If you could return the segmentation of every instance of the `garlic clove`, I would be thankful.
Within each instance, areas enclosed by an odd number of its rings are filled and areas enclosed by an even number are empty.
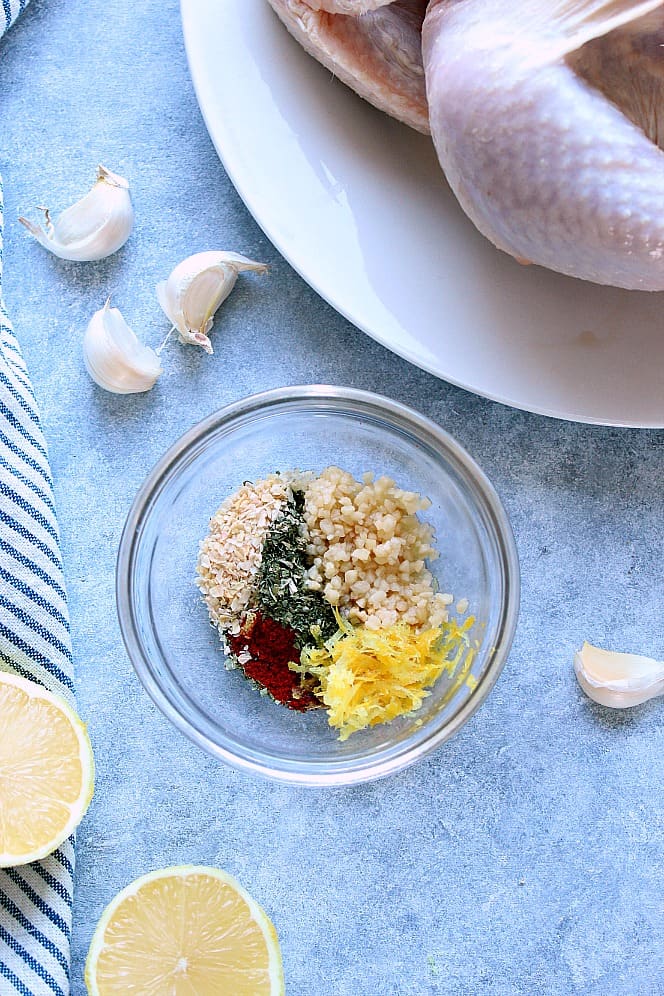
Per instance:
[[[664,694],[664,663],[644,656],[606,651],[586,643],[574,656],[574,667],[577,679],[585,693],[592,699],[600,704],[614,708],[626,708],[640,704],[650,699]]]
[[[38,208],[44,212],[44,229],[21,216],[19,220],[44,247],[60,258],[77,261],[90,261],[102,259],[117,251],[128,239],[134,225],[134,213],[127,179],[99,165],[95,185],[83,198],[67,209],[53,223],[48,208]]]
[[[103,308],[95,313],[88,324],[83,342],[84,361],[89,374],[99,386],[111,392],[121,394],[138,393],[152,389],[162,370],[158,356],[154,350],[142,344],[125,321],[119,309],[110,307],[110,298]]]
[[[231,292],[241,271],[266,272],[267,266],[234,252],[218,251],[205,251],[190,256],[175,267],[167,279],[157,285],[156,291],[160,306],[177,330],[181,341],[201,346],[207,352],[211,354],[213,350],[208,334],[212,327],[214,316],[219,307]]]

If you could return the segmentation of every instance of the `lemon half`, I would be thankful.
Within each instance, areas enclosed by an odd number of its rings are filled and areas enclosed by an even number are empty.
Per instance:
[[[284,989],[282,962],[276,931],[264,911],[233,877],[218,869],[198,866],[179,866],[152,872],[136,880],[118,894],[105,910],[93,936],[86,963],[85,980],[90,996],[193,996],[282,996]]]
[[[85,726],[73,710],[64,700],[37,684],[12,673],[0,672],[0,868],[30,863],[51,853],[69,836],[80,822],[91,800],[94,786],[94,764],[92,750]]]

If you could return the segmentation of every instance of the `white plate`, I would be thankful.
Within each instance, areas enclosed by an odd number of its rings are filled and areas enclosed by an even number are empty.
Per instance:
[[[579,421],[639,427],[664,427],[664,295],[620,291],[566,278],[537,267],[522,267],[484,240],[465,217],[443,179],[430,141],[374,110],[331,76],[292,40],[264,0],[180,0],[191,75],[208,129],[226,170],[248,208],[273,243],[306,281],[356,326],[399,355],[442,378],[474,392],[523,409]]]

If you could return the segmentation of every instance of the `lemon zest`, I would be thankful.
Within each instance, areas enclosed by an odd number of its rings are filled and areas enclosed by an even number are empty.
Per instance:
[[[326,642],[303,648],[300,664],[291,665],[299,672],[316,675],[320,682],[319,696],[327,708],[329,725],[339,730],[340,740],[345,741],[353,732],[415,712],[419,709],[436,681],[444,674],[451,680],[443,698],[446,702],[464,682],[471,690],[478,683],[470,673],[477,648],[468,636],[476,620],[470,615],[461,623],[451,619],[439,627],[420,630],[401,622],[376,630],[361,626],[354,626],[335,609],[338,631]]]

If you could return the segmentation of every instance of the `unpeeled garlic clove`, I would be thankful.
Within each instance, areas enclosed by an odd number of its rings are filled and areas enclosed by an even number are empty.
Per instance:
[[[117,251],[128,239],[134,225],[134,212],[127,180],[99,165],[95,185],[83,198],[67,209],[53,223],[48,208],[38,208],[44,212],[44,229],[23,217],[18,219],[45,248],[60,258],[77,261],[90,261],[102,259]]]
[[[614,708],[626,708],[640,704],[650,699],[664,694],[664,663],[644,656],[606,651],[586,643],[574,656],[574,667],[577,679],[585,693],[592,699],[600,704]]]
[[[198,345],[211,354],[213,350],[208,334],[211,328],[216,311],[232,290],[241,271],[266,272],[267,266],[234,252],[218,251],[205,251],[190,256],[175,267],[167,279],[157,285],[156,292],[161,307],[178,332],[181,342]]]
[[[94,381],[103,388],[111,392],[121,394],[144,392],[152,388],[162,371],[157,353],[153,349],[142,344],[125,321],[119,309],[110,307],[110,298],[103,308],[94,314],[87,327],[83,342],[83,351],[86,368]]]

